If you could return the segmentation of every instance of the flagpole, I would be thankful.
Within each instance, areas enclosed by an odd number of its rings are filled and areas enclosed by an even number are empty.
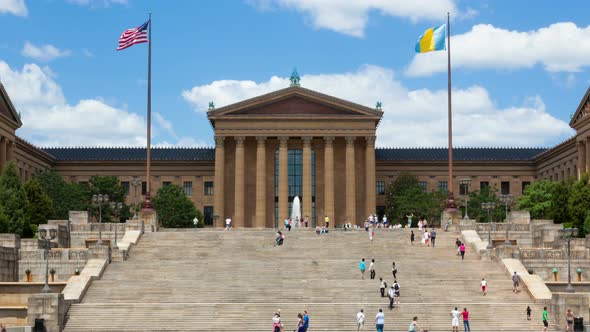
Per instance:
[[[146,168],[146,193],[145,197],[144,208],[150,209],[152,208],[151,199],[151,135],[151,61],[152,39],[151,35],[152,31],[151,13],[149,13],[149,21],[148,27],[149,31],[148,42],[148,75],[147,102],[147,135],[146,158],[147,163]]]
[[[447,13],[447,47],[448,69],[448,151],[449,173],[449,189],[447,205],[447,209],[456,209],[456,205],[454,201],[453,188],[453,162],[452,129],[452,114],[451,91],[451,54],[450,31],[450,15],[451,14]]]

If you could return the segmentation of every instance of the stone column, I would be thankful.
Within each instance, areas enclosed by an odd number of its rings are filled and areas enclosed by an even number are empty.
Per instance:
[[[282,225],[282,221],[288,216],[288,141],[289,137],[279,137],[279,183],[278,185],[279,189],[278,212],[278,217],[279,225]]]
[[[216,136],[215,139],[216,146],[215,153],[215,167],[214,190],[214,215],[218,216],[217,220],[214,220],[215,224],[214,227],[221,227],[224,225],[224,221],[226,217],[224,209],[224,183],[225,161],[224,143],[225,137],[220,136]]]
[[[266,201],[265,197],[266,181],[266,144],[265,146],[266,137],[262,136],[256,137],[257,143],[256,168],[256,217],[255,226],[261,228],[266,226]]]
[[[590,136],[588,137],[587,137],[585,141],[585,145],[586,151],[585,150],[586,158],[586,162],[585,160],[586,167],[586,171],[589,175],[590,173]]]
[[[235,136],[236,143],[235,160],[236,158],[235,167],[235,181],[234,220],[231,222],[238,227],[242,227],[245,225],[244,214],[245,208],[244,204],[245,186],[245,181],[244,177],[245,169],[245,157],[244,146],[245,136]]]
[[[580,179],[582,174],[585,172],[586,167],[585,163],[586,159],[586,152],[585,148],[584,143],[583,141],[578,141],[578,168],[577,166],[578,172],[578,179]]]
[[[8,146],[7,147],[7,161],[11,161],[15,162],[14,153],[14,151],[16,146],[15,142],[7,141]]]
[[[365,150],[366,154],[365,158],[366,162],[365,168],[366,176],[366,191],[365,195],[366,199],[365,208],[366,209],[365,214],[363,218],[367,217],[368,215],[376,212],[376,182],[375,149],[375,136],[366,136],[366,148]]]
[[[302,137],[303,142],[302,163],[303,163],[302,168],[303,173],[302,184],[303,185],[302,192],[303,197],[302,206],[302,210],[303,218],[308,215],[309,219],[309,227],[313,219],[312,212],[312,158],[311,143],[312,137]]]
[[[0,135],[0,173],[1,173],[6,164],[7,160],[7,138],[5,137],[1,137]]]
[[[324,199],[325,203],[324,214],[330,218],[331,225],[335,225],[334,200],[334,157],[333,142],[335,138],[334,136],[324,136],[325,143],[324,174],[325,180]]]
[[[345,174],[346,182],[345,180],[346,192],[346,221],[355,224],[357,223],[356,216],[356,188],[355,184],[356,180],[355,175],[355,141],[356,137],[352,136],[348,137],[345,137],[346,143],[345,160]]]

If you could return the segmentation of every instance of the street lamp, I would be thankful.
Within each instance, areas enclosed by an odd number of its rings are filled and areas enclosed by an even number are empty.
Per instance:
[[[123,203],[121,202],[117,203],[113,202],[110,202],[110,206],[113,213],[115,217],[116,222],[115,225],[114,244],[113,249],[118,249],[117,240],[117,235],[119,220],[120,212],[123,207]]]
[[[575,291],[574,287],[572,286],[571,279],[570,261],[571,261],[570,243],[572,238],[576,237],[578,233],[578,229],[576,228],[566,228],[560,230],[561,239],[566,239],[567,241],[567,245],[568,267],[568,284],[565,290],[565,292],[570,293],[574,293]]]
[[[467,202],[469,190],[469,186],[472,181],[471,179],[460,179],[459,184],[465,187],[465,193],[464,197],[465,201],[465,215],[463,219],[468,220],[466,219],[470,219],[468,215],[468,209]]]
[[[217,226],[217,221],[220,216],[216,214],[214,216],[213,214],[213,219],[214,223],[213,227],[216,228]]]
[[[47,229],[43,228],[44,229],[39,229],[39,238],[44,239],[46,244],[45,249],[46,268],[45,279],[45,285],[43,289],[42,290],[43,293],[49,293],[52,291],[51,290],[48,283],[49,271],[48,265],[49,253],[49,249],[50,241],[56,238],[57,232],[57,230],[53,228],[49,229],[49,234],[47,234]]]
[[[134,220],[138,219],[137,209],[138,205],[137,198],[138,200],[138,187],[142,185],[142,181],[141,180],[139,177],[133,177],[131,181],[131,185],[133,186],[134,190],[134,214],[133,218]]]
[[[96,194],[92,196],[92,205],[97,206],[98,206],[99,210],[99,240],[97,241],[97,245],[101,245],[103,244],[102,239],[102,206],[108,204],[109,199],[108,195],[98,194],[97,196]]]
[[[505,238],[504,245],[511,245],[511,243],[509,240],[509,231],[510,221],[508,215],[508,206],[510,206],[514,201],[514,196],[507,194],[509,195],[500,195],[500,201],[505,205],[506,221],[506,233]]]
[[[486,210],[488,215],[488,222],[489,226],[488,231],[488,242],[487,249],[492,249],[493,247],[491,239],[491,230],[492,226],[490,218],[490,211],[494,209],[495,207],[495,203],[493,202],[485,202],[481,204],[482,208],[482,209]]]

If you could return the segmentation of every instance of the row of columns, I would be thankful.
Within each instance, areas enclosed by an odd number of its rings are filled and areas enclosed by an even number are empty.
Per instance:
[[[266,180],[268,176],[266,168],[266,136],[257,136],[256,161],[256,211],[254,227],[265,227],[267,218],[266,211]],[[236,226],[244,226],[245,212],[245,164],[244,135],[234,137],[236,145],[235,156],[234,208],[233,221]],[[345,157],[346,161],[345,173],[346,187],[346,217],[349,222],[355,223],[356,209],[355,142],[357,136],[345,137],[346,143]],[[334,190],[334,136],[324,136],[324,207],[325,215],[334,220],[335,213]],[[215,204],[215,214],[224,219],[225,204],[224,197],[225,152],[224,143],[226,138],[221,136],[215,137],[216,145],[215,178],[214,194]],[[302,180],[303,207],[302,214],[309,217],[312,213],[312,153],[311,142],[314,137],[306,136],[301,138],[303,143],[302,160],[303,175]],[[282,135],[279,139],[279,181],[278,186],[279,200],[278,216],[282,218],[288,215],[288,137]],[[375,191],[375,153],[374,148],[375,136],[365,137],[366,143],[366,181],[365,216],[374,213],[376,204]]]
[[[0,173],[6,165],[8,161],[10,161],[14,160],[14,152],[16,145],[17,144],[13,141],[9,140],[9,138],[5,136],[0,136]]]
[[[581,178],[581,173],[590,173],[590,137],[587,137],[578,142],[578,167],[577,165],[578,173],[578,179]]]

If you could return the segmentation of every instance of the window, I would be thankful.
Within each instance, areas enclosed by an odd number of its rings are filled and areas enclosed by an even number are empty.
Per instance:
[[[142,183],[141,192],[142,195],[146,195],[147,191],[147,184],[144,180]]]
[[[523,181],[522,184],[522,194],[524,194],[526,189],[530,184],[531,183],[527,181]]]
[[[383,181],[377,181],[376,184],[376,191],[377,195],[384,195],[385,193],[385,182]]]
[[[489,182],[487,181],[480,181],[480,190],[483,190],[485,188],[489,188]]]
[[[463,195],[468,195],[468,185],[466,184],[460,184],[459,187],[459,194],[465,196]]]
[[[125,190],[125,195],[129,195],[130,185],[131,184],[127,181],[123,181],[122,180],[121,185]]]
[[[448,192],[448,182],[446,181],[439,181],[438,184],[439,191],[444,192]]]
[[[162,187],[165,187],[170,185],[172,183],[169,181],[165,181],[162,183]]]
[[[185,181],[183,184],[184,193],[188,196],[191,196],[192,194],[192,182],[190,181]]]
[[[213,206],[204,206],[204,225],[207,226],[213,226]],[[191,184],[191,189],[192,191],[192,182],[185,182],[186,183],[184,184],[189,183]],[[223,222],[223,220],[220,221]]]
[[[427,192],[427,182],[425,181],[419,181],[419,185],[424,193]]]
[[[209,196],[213,195],[214,194],[214,190],[213,183],[212,181],[205,181],[204,184],[204,195]]]
[[[510,182],[506,181],[502,181],[501,184],[501,194],[504,195],[509,195],[510,193]]]

